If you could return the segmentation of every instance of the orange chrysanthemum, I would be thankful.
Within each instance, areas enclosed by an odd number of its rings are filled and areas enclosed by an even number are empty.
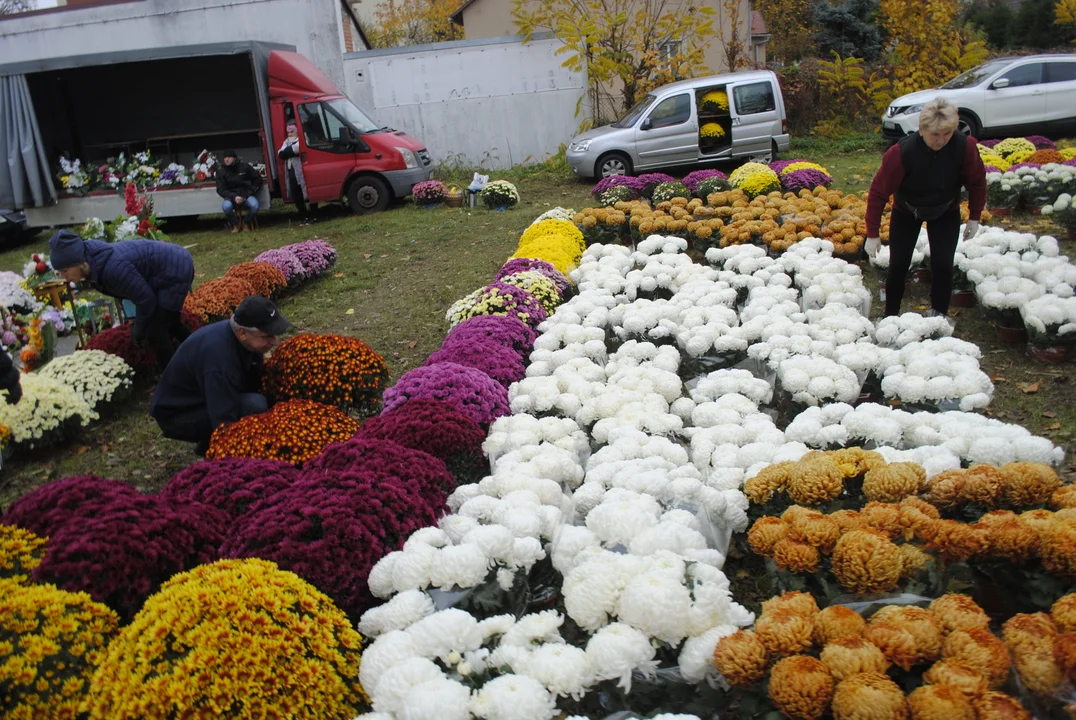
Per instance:
[[[940,513],[936,507],[917,497],[906,497],[899,503],[900,523],[905,529],[905,537],[913,536],[929,542],[932,537],[933,521],[940,518]]]
[[[1027,524],[1037,532],[1041,532],[1053,524],[1055,517],[1054,513],[1045,509],[1037,509],[1021,512],[1018,519]]]
[[[743,491],[750,500],[757,504],[764,504],[770,501],[775,493],[783,489],[788,479],[789,473],[798,463],[791,461],[783,461],[765,467],[755,476],[745,481]]]
[[[925,685],[919,687],[908,696],[908,701],[911,712],[912,720],[975,720],[975,714],[972,705],[964,694],[953,688],[943,685]]]
[[[1061,632],[1067,633],[1076,632],[1076,593],[1070,593],[1057,600],[1053,605],[1050,612],[1051,617]]]
[[[1000,468],[1003,480],[1002,493],[1005,502],[1014,507],[1024,507],[1044,504],[1048,502],[1055,491],[1060,488],[1061,482],[1055,470],[1049,466],[1042,463],[1026,462],[1016,462],[1007,464]]]
[[[1041,535],[1040,556],[1044,567],[1051,573],[1063,578],[1076,580],[1076,519],[1056,520],[1043,530]]]
[[[1019,521],[1021,516],[1010,510],[995,510],[984,514],[979,519],[978,524],[987,527],[999,526],[1012,521]]]
[[[898,686],[885,675],[877,673],[861,673],[841,681],[836,686],[831,707],[835,720],[908,720],[909,710],[906,698]]]
[[[1031,644],[1015,646],[1010,645],[1014,667],[1025,687],[1032,692],[1045,695],[1052,693],[1064,682],[1064,675],[1054,658],[1053,647],[1053,641],[1045,646],[1038,646]]]
[[[985,693],[972,701],[977,720],[1032,720],[1032,716],[1020,703],[1017,699],[1002,692],[993,691]]]
[[[944,471],[930,479],[927,484],[925,498],[930,504],[942,509],[952,508],[962,504],[964,500],[963,490],[964,486],[966,471],[962,469]]]
[[[925,470],[918,464],[906,462],[896,462],[870,470],[866,474],[863,485],[863,491],[868,500],[889,503],[899,502],[906,497],[917,495],[926,478]]]
[[[832,558],[833,573],[842,587],[851,592],[866,594],[884,592],[894,589],[898,584],[902,569],[901,553],[891,541],[857,529],[842,536],[835,547]]]
[[[776,565],[781,568],[793,573],[812,573],[817,571],[820,560],[820,555],[817,548],[807,543],[786,537],[780,540],[774,545],[772,558]]]
[[[863,617],[858,613],[842,605],[834,605],[823,609],[815,617],[814,640],[816,645],[821,647],[844,638],[862,637],[867,625]]]
[[[810,650],[813,645],[813,619],[788,608],[782,608],[770,613],[765,612],[756,620],[755,632],[770,654],[778,658],[799,654]]]
[[[1004,481],[1004,477],[998,467],[982,464],[973,465],[966,470],[962,491],[962,495],[965,502],[987,507],[994,507],[1001,497]]]
[[[777,662],[771,672],[768,690],[771,699],[779,711],[787,717],[796,720],[818,720],[828,709],[833,696],[835,682],[826,666],[815,658],[801,655],[781,659]]]
[[[859,512],[852,510],[846,509],[831,513],[827,516],[837,523],[840,529],[841,535],[864,526],[863,520]]]
[[[841,529],[838,523],[820,512],[796,514],[791,520],[789,533],[791,538],[807,543],[822,552],[827,554],[831,552],[841,534]]]
[[[240,277],[227,276],[209,280],[199,286],[187,296],[182,309],[197,317],[202,323],[206,323],[231,317],[232,313],[246,297],[258,294],[249,281]]]
[[[713,658],[714,665],[729,683],[734,686],[746,686],[754,684],[762,678],[769,664],[769,653],[765,646],[753,631],[741,630],[723,638],[717,644]]]
[[[880,649],[888,660],[906,670],[930,660],[919,646],[916,637],[909,628],[903,627],[893,622],[877,622],[869,624],[865,632],[865,637]]]
[[[302,334],[288,340],[279,346],[266,363],[263,382],[266,394],[275,401],[295,399],[311,400],[340,408],[345,411],[354,410],[364,416],[372,416],[380,411],[383,392],[389,378],[388,369],[383,357],[375,352],[358,338],[336,335]]]
[[[977,555],[985,553],[989,547],[987,530],[953,520],[941,519],[934,522],[930,547],[936,550],[946,560],[959,562],[967,560]]]
[[[904,526],[901,520],[900,506],[894,503],[870,502],[860,510],[860,517],[864,525],[884,533],[891,539],[897,539],[904,535]]]
[[[803,505],[816,505],[833,500],[843,492],[844,484],[844,476],[839,467],[828,458],[823,457],[797,463],[794,471],[790,472],[785,488],[786,492],[793,502]]]
[[[915,638],[918,651],[924,662],[930,662],[940,657],[942,646],[942,638],[941,627],[930,611],[920,607],[893,605],[882,608],[872,616],[870,624],[885,622],[895,624],[909,631]]]
[[[1057,626],[1051,617],[1045,613],[1040,612],[1031,614],[1018,614],[1006,621],[1003,626],[1003,637],[1004,641],[1011,651],[1015,652],[1023,647],[1046,648],[1052,648],[1053,641],[1059,633]]]
[[[898,546],[901,555],[902,563],[901,578],[915,578],[922,572],[927,569],[933,559],[932,556],[922,550],[914,544],[905,543]]]
[[[780,610],[788,610],[812,619],[818,614],[819,609],[813,596],[807,592],[789,591],[779,596],[772,597],[762,602],[761,606],[763,615],[771,614]]]
[[[943,648],[942,658],[961,661],[982,673],[992,688],[1000,687],[1008,677],[1011,661],[1010,655],[1003,641],[985,629],[974,629],[967,631],[956,631],[949,634]]]
[[[950,593],[933,600],[929,608],[945,634],[960,630],[985,629],[989,627],[990,621],[989,617],[974,601],[971,597],[963,594]]]
[[[282,271],[272,264],[265,262],[247,262],[232,266],[226,273],[224,277],[239,277],[250,283],[255,293],[267,298],[274,297],[287,286],[287,281]]]
[[[781,518],[770,516],[764,516],[755,521],[747,535],[748,542],[752,550],[758,555],[767,556],[771,555],[777,542],[786,537],[790,528]]]
[[[243,457],[279,460],[299,465],[319,454],[329,443],[345,441],[354,435],[360,427],[359,422],[347,416],[337,408],[306,400],[292,400],[274,405],[267,413],[247,416],[232,424],[222,426],[213,433],[206,459]]]
[[[890,663],[880,649],[866,638],[858,636],[848,636],[829,643],[821,651],[820,658],[835,678],[842,680],[856,674],[865,672],[886,673]]]
[[[886,462],[883,456],[874,450],[865,450],[859,447],[852,447],[829,451],[823,454],[840,468],[844,476],[849,479],[858,477],[872,470],[886,466]]]
[[[961,661],[950,659],[938,660],[923,676],[924,683],[935,685],[945,685],[954,688],[969,698],[977,697],[990,690],[988,682],[984,675],[971,666]]]
[[[1039,552],[1040,542],[1040,536],[1027,524],[1014,515],[1012,520],[1001,522],[992,521],[988,524],[980,520],[979,526],[985,527],[989,546],[989,552],[992,556],[1005,558],[1015,563],[1025,563],[1037,557]]]
[[[1053,646],[1053,655],[1054,661],[1070,682],[1076,682],[1076,632],[1062,633],[1055,638]]]
[[[1051,507],[1058,509],[1076,507],[1076,484],[1064,486],[1056,490],[1051,496],[1049,502]]]

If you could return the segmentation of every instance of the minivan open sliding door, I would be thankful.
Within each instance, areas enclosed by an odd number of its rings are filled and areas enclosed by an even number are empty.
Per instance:
[[[732,152],[734,156],[763,156],[772,154],[772,138],[781,134],[781,120],[778,112],[774,85],[769,79],[730,84],[728,90],[732,120]]]

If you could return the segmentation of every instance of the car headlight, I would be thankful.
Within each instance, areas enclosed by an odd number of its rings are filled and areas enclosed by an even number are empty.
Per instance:
[[[573,151],[580,152],[584,152],[588,150],[592,140],[590,139],[580,141],[575,141],[570,144],[569,149]]]
[[[418,167],[418,160],[414,152],[410,149],[399,147],[394,148],[400,153],[403,158],[406,169],[412,169]]]
[[[923,104],[919,104],[906,107],[903,114],[916,114],[922,111]]]

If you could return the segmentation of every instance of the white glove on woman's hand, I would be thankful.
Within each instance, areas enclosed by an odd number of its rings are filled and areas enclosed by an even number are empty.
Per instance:
[[[881,245],[880,238],[876,237],[872,238],[866,238],[865,247],[868,256],[872,258],[876,256],[880,249]]]
[[[973,238],[976,234],[981,224],[977,221],[968,220],[963,235],[963,240],[967,241]]]

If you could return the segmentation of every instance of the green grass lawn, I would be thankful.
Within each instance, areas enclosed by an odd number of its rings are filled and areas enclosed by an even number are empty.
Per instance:
[[[448,328],[443,316],[450,303],[491,280],[533,218],[556,205],[579,208],[589,204],[589,184],[574,180],[565,170],[547,167],[496,174],[517,183],[523,202],[511,211],[420,209],[404,203],[378,215],[359,217],[331,207],[314,226],[299,228],[292,208],[276,207],[263,214],[258,232],[229,235],[220,217],[203,218],[180,229],[168,228],[174,241],[189,247],[196,262],[196,284],[223,274],[232,264],[252,260],[261,250],[316,237],[332,242],[340,256],[331,273],[281,302],[281,311],[295,323],[297,332],[339,333],[358,337],[385,356],[393,378],[419,365],[438,348]],[[0,507],[55,477],[91,473],[131,482],[144,490],[156,490],[179,469],[198,460],[188,444],[164,440],[147,413],[152,381],[138,386],[133,400],[62,447],[42,450],[11,460],[0,477]],[[1071,366],[1049,367],[1031,361],[1023,347],[1001,345],[977,308],[957,312],[957,335],[978,344],[983,350],[982,368],[995,379],[996,394],[989,414],[1009,422],[1016,422],[1071,449],[1076,448],[1076,407]],[[795,145],[788,157],[806,157],[830,168],[840,189],[861,193],[867,189],[881,159],[881,147],[866,141],[840,144],[809,141]],[[0,269],[19,271],[30,253],[47,249],[47,233],[32,242],[0,252]],[[914,285],[904,308],[926,310],[928,285]],[[877,278],[868,267],[864,274],[877,300]],[[442,178],[466,186],[470,174]],[[1051,230],[1040,221],[1040,226],[1020,226],[1043,233]],[[873,315],[880,316],[880,305],[875,301]],[[1064,248],[1072,256],[1076,248]]]

